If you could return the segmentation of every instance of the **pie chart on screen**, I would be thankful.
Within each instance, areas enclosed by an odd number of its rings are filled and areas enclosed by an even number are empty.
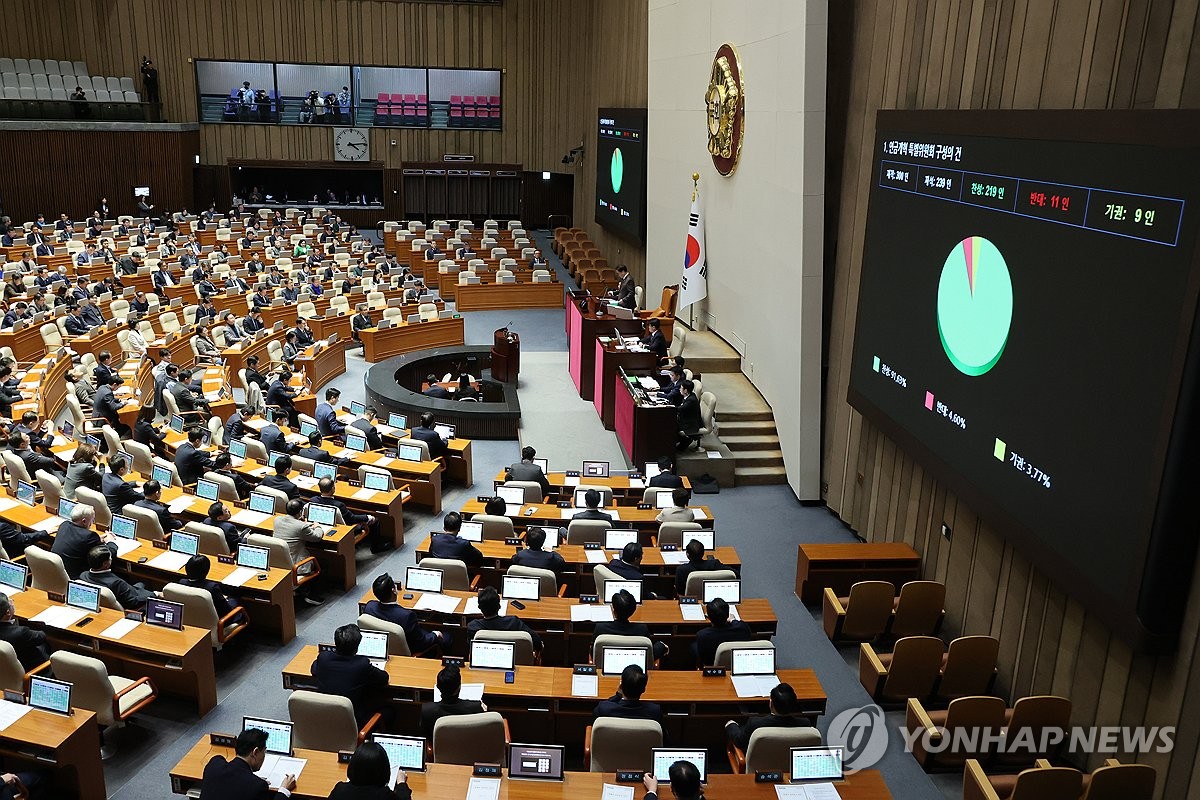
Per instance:
[[[620,148],[615,148],[613,151],[610,164],[610,176],[612,188],[614,193],[619,193],[620,191],[623,179],[623,157]]]
[[[1013,311],[1013,289],[1010,274],[1003,255],[991,241],[981,236],[971,236],[959,242],[946,257],[940,277],[937,302],[937,319],[940,341],[948,358],[956,369],[968,376],[980,376],[991,370],[1000,360],[1008,339]]]

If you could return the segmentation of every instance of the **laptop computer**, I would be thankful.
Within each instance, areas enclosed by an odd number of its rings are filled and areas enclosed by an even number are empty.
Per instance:
[[[198,554],[199,535],[180,530],[170,533],[169,546],[169,551],[179,553],[191,556]]]
[[[509,779],[518,780],[539,780],[562,781],[564,777],[564,745],[534,745],[513,743],[509,745],[508,772]]]
[[[228,444],[228,449],[232,459],[244,460],[247,456],[247,449],[245,441],[238,439],[231,439]]]
[[[65,438],[70,439],[74,438],[75,428],[74,424],[68,421],[64,421],[61,425],[60,432]]]
[[[582,465],[581,475],[585,477],[598,478],[607,478],[610,474],[610,463],[606,461],[584,461]]]
[[[359,401],[351,401],[350,408],[351,413],[358,415],[364,414],[366,410],[365,404]]]
[[[157,598],[150,598],[146,600],[145,613],[145,620],[147,624],[178,630],[183,628],[183,614],[184,608],[182,603],[164,600]]]
[[[249,499],[249,509],[261,513],[270,514],[274,514],[275,508],[275,496],[260,492],[252,492]]]
[[[601,672],[606,675],[620,675],[627,666],[634,664],[645,667],[646,657],[644,648],[634,647],[602,647],[601,652]]]
[[[302,421],[300,425],[300,434],[306,437],[318,430],[316,425],[306,421]]]
[[[609,580],[604,583],[605,589],[604,591],[605,597],[603,598],[606,603],[611,603],[613,596],[623,590],[630,592],[639,605],[642,601],[642,581],[632,580]]]
[[[358,452],[365,452],[367,449],[367,441],[365,437],[351,434],[347,434],[345,442],[347,449]]]
[[[790,751],[790,782],[815,781],[838,781],[844,779],[843,749],[839,747],[792,747]]]
[[[110,529],[113,534],[120,538],[129,540],[136,538],[136,521],[132,518],[117,514],[113,514]]]
[[[410,591],[441,593],[443,589],[443,581],[444,575],[442,569],[432,569],[413,566],[406,567],[405,584]]]
[[[652,772],[655,778],[660,781],[670,781],[669,768],[677,761],[688,761],[696,767],[700,774],[701,783],[707,782],[706,760],[707,751],[703,749],[685,748],[652,748]]]
[[[540,598],[540,580],[535,577],[503,575],[502,580],[501,596],[505,599],[527,600],[536,601]]]
[[[627,544],[639,541],[639,531],[630,529],[607,529],[604,535],[604,549],[621,551]]]
[[[755,648],[737,648],[731,651],[731,674],[735,676],[746,675],[776,675],[776,649],[766,647],[757,647]]]
[[[397,449],[397,456],[399,459],[417,462],[422,460],[423,451],[421,447],[414,445],[408,445],[400,444]]]
[[[709,580],[703,581],[702,603],[707,603],[715,599],[720,598],[730,605],[737,605],[740,601],[740,580]]]
[[[496,495],[505,501],[506,507],[506,514],[510,516],[519,514],[524,504],[525,491],[523,487],[501,486],[496,489]]]
[[[169,427],[174,431],[178,433],[183,433],[184,419],[181,415],[171,415],[169,423]]]
[[[60,498],[56,511],[57,515],[65,519],[69,519],[77,503],[66,498]]]
[[[357,651],[358,655],[367,656],[373,665],[382,669],[386,666],[388,655],[388,634],[383,632],[365,630],[361,632],[362,637]]]
[[[71,702],[72,684],[66,681],[56,680],[39,676],[31,676],[29,690],[29,705],[34,708],[54,713],[66,715],[71,713]]]
[[[29,506],[35,505],[36,501],[36,497],[37,487],[33,484],[18,480],[17,500]]]
[[[515,643],[486,640],[477,638],[471,641],[469,660],[471,669],[486,669],[509,670],[515,669]]]
[[[467,521],[463,521],[458,532],[458,537],[467,541],[474,542],[483,542],[483,528],[482,523]]]

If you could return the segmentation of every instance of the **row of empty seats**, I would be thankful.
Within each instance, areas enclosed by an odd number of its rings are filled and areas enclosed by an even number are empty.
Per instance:
[[[97,91],[120,92],[136,92],[136,87],[131,77],[71,76],[0,72],[0,85],[6,87],[44,89],[63,89],[72,93],[76,86],[82,88],[84,92],[90,94]]]
[[[0,57],[0,72],[33,73],[56,75],[68,75],[87,76],[89,72],[85,62],[79,61],[34,58],[32,59]]]
[[[428,112],[427,94],[396,94],[378,93],[375,108],[375,124],[410,124],[425,125],[428,119]]]
[[[7,100],[59,101],[64,102],[70,101],[70,94],[67,90],[60,88],[36,88],[22,87],[18,88],[6,85],[3,89],[3,97]],[[140,97],[136,91],[117,91],[95,90],[88,94],[88,100],[96,102],[131,103],[140,103]]]
[[[451,127],[471,127],[483,124],[491,126],[499,126],[501,114],[499,96],[465,96],[451,95],[449,105],[449,123]]]

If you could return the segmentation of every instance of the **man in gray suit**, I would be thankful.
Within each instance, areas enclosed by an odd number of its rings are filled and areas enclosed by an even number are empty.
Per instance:
[[[525,481],[536,482],[540,484],[543,497],[550,494],[551,489],[550,484],[541,467],[533,462],[536,455],[535,449],[530,446],[524,446],[521,452],[521,461],[508,467],[506,473],[506,480],[515,481]]]
[[[293,564],[298,563],[309,556],[305,542],[321,542],[324,538],[324,530],[316,524],[303,521],[302,514],[305,504],[301,499],[289,499],[285,507],[285,514],[274,517],[273,535],[287,544]],[[320,605],[325,601],[320,596],[303,587],[300,591],[301,598],[310,605]],[[306,574],[312,569],[311,564],[302,569],[301,574]]]

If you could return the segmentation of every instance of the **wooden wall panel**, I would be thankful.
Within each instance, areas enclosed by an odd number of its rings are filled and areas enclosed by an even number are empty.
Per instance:
[[[998,533],[849,406],[846,397],[870,179],[875,111],[887,108],[1165,108],[1200,105],[1200,3],[1195,0],[859,0],[852,5],[854,33],[850,52],[830,55],[848,61],[849,89],[840,200],[835,204],[839,246],[833,256],[824,453],[825,498],[830,507],[865,539],[909,541],[924,555],[926,575],[947,582],[947,634],[992,634],[1001,638],[1001,685],[1012,697],[1051,692],[1071,697],[1077,725],[1177,725],[1175,752],[1140,757],[1159,769],[1158,797],[1200,797],[1200,659],[1194,659],[1200,628],[1200,574],[1194,579],[1177,652],[1157,657],[1134,653]],[[953,528],[950,541],[940,535],[943,520]],[[831,2],[830,14],[850,13]]]
[[[0,152],[21,155],[8,160],[3,198],[4,212],[15,221],[31,220],[40,212],[54,220],[60,212],[68,212],[77,222],[87,219],[101,195],[106,195],[116,213],[133,213],[136,207],[131,193],[134,186],[150,185],[153,201],[159,209],[178,209],[192,204],[193,186],[193,157],[197,147],[197,131],[120,131],[97,133],[89,131],[53,130],[30,131],[0,130]]]

